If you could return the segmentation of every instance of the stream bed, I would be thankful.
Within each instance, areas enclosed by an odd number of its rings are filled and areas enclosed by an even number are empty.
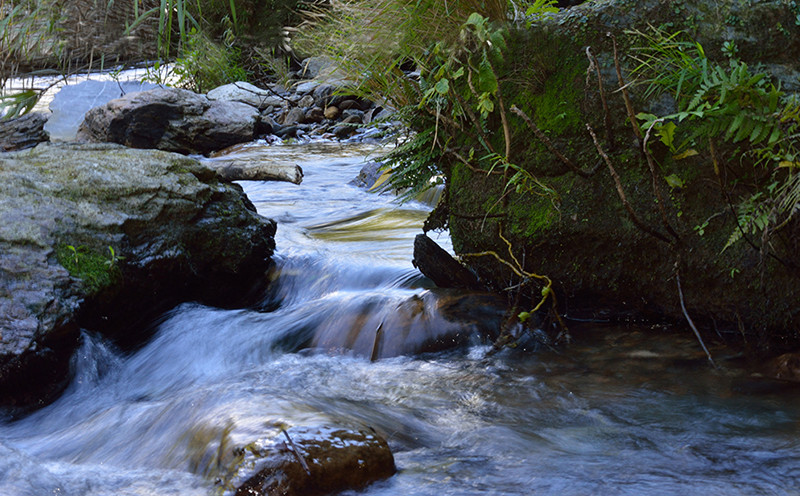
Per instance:
[[[318,346],[320,333],[348,333],[364,312],[389,312],[401,302],[430,292],[430,284],[411,265],[413,239],[431,207],[420,203],[397,204],[392,196],[374,194],[350,184],[375,146],[328,143],[285,145],[254,143],[237,152],[301,165],[305,173],[304,183],[241,183],[260,213],[279,222],[273,286],[261,310],[222,310],[191,303],[181,305],[161,317],[153,340],[135,351],[123,352],[89,332],[74,359],[75,380],[57,402],[15,421],[0,418],[0,496],[216,495],[213,478],[204,477],[198,460],[221,443],[248,443],[278,423],[291,425],[369,425],[389,440],[399,472],[355,495],[661,495],[688,494],[723,495],[800,494],[800,399],[797,394],[747,395],[736,391],[736,380],[745,372],[712,370],[691,334],[659,328],[573,323],[574,344],[564,349],[489,354],[490,346],[480,340],[456,350],[375,360],[349,349]],[[449,241],[445,233],[435,240],[447,248]]]

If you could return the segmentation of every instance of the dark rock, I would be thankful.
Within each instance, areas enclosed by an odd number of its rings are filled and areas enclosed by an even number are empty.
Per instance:
[[[365,114],[363,111],[356,109],[347,109],[342,112],[342,122],[347,123],[364,124]]]
[[[36,112],[27,114],[10,120],[0,120],[0,151],[4,152],[25,149],[35,146],[39,143],[49,141],[49,134],[44,130],[44,126],[48,119],[48,115],[43,113]]]
[[[390,477],[396,472],[394,459],[387,443],[373,431],[326,427],[311,428],[296,427],[277,433],[272,439],[260,440],[234,450],[232,463],[225,464],[231,467],[230,473],[218,475],[223,488],[234,491],[235,496],[311,496],[331,494],[350,489],[361,489],[373,482]]]
[[[257,109],[245,103],[230,101],[211,101],[206,97],[186,90],[165,88],[130,94],[88,111],[78,131],[77,140],[85,142],[112,142],[135,148],[152,148],[188,154],[204,154],[238,143],[253,140],[259,115]]]
[[[341,124],[336,126],[332,129],[332,133],[339,139],[345,139],[351,136],[355,131],[355,126],[348,124]]]
[[[414,255],[413,264],[439,287],[446,288],[481,289],[482,287],[476,276],[468,269],[460,263],[425,234],[420,234],[415,237],[414,246]]]
[[[272,134],[280,127],[269,115],[262,114],[257,121],[255,127],[255,134],[257,137]]]
[[[50,398],[66,383],[68,358],[75,348],[78,327],[107,335],[123,346],[140,343],[148,321],[181,301],[196,300],[219,306],[240,305],[263,281],[274,247],[275,223],[259,216],[238,185],[218,183],[213,171],[182,155],[152,150],[134,150],[111,144],[63,145],[42,144],[33,149],[0,155],[0,291],[0,404],[21,404]]]
[[[318,123],[322,122],[325,118],[324,112],[321,108],[317,107],[313,107],[307,111],[304,118],[304,122],[311,123]]]
[[[314,89],[313,94],[315,105],[324,108],[328,106],[330,101],[333,94],[336,90],[336,87],[330,84],[321,84]]]
[[[299,126],[293,125],[289,126],[284,126],[274,131],[275,135],[281,138],[296,138],[300,129]]]
[[[292,126],[298,124],[303,123],[305,116],[305,112],[302,108],[294,107],[285,115],[283,122],[283,126]]]
[[[358,187],[368,189],[372,188],[382,173],[380,169],[382,165],[380,162],[372,161],[365,164],[360,171],[357,177],[353,179],[350,183]]]
[[[350,99],[346,99],[339,102],[338,103],[338,108],[343,111],[353,109],[360,109],[360,107],[357,101]]]
[[[48,106],[52,114],[45,125],[45,130],[49,133],[51,142],[75,142],[77,131],[87,112],[93,108],[99,106],[124,95],[163,87],[152,83],[145,83],[134,81],[108,81],[87,80],[76,84],[69,84],[62,87],[54,96]]]

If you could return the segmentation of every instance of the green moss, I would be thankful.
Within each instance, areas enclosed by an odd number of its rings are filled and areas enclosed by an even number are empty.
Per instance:
[[[511,234],[515,236],[521,236],[528,239],[532,239],[554,225],[559,220],[559,214],[550,200],[546,197],[534,196],[526,196],[526,201],[516,201],[512,203],[508,210],[509,219],[508,221]]]
[[[90,294],[95,294],[117,283],[121,275],[110,252],[106,255],[99,254],[84,246],[76,247],[66,244],[60,244],[56,250],[56,256],[58,261],[72,276],[82,280]]]

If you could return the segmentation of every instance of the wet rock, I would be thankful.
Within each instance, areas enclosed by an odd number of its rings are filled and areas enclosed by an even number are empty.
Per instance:
[[[227,490],[234,491],[235,496],[309,496],[330,494],[350,489],[361,489],[373,482],[390,477],[396,472],[394,459],[386,441],[370,430],[359,430],[329,427],[296,427],[276,434],[274,438],[257,441],[235,450],[231,473],[220,476],[220,485]]]
[[[330,308],[324,309],[326,317],[315,330],[311,340],[311,348],[333,351],[344,350],[374,360],[390,357],[448,350],[472,344],[493,342],[497,337],[507,309],[507,302],[495,294],[435,289],[401,300],[381,297],[359,302],[338,302]]]
[[[259,216],[238,185],[218,183],[213,171],[194,160],[175,154],[152,150],[134,150],[111,144],[58,145],[42,144],[33,149],[0,155],[0,302],[0,404],[24,404],[52,397],[66,382],[69,356],[76,346],[79,327],[104,334],[124,346],[143,341],[146,322],[181,301],[196,300],[219,306],[239,305],[262,282],[274,248],[275,223]]]
[[[205,96],[181,89],[165,88],[130,94],[88,111],[78,131],[77,140],[85,142],[112,142],[135,148],[151,148],[188,154],[205,154],[234,144],[253,140],[259,115],[257,108],[244,103],[229,101],[211,101]]]
[[[35,146],[39,143],[44,142],[49,140],[49,136],[44,127],[48,119],[48,114],[38,113],[29,113],[13,119],[7,120],[0,120],[0,151],[4,152],[25,149]]]
[[[237,82],[224,85],[216,88],[208,92],[207,96],[210,100],[235,101],[248,104],[261,110],[263,110],[271,106],[279,106],[283,104],[284,99],[267,90],[255,86],[246,82]]]
[[[342,112],[342,123],[353,123],[360,124],[364,123],[365,114],[363,111],[356,109],[347,109]]]
[[[340,139],[345,139],[353,135],[355,131],[355,126],[348,124],[344,123],[336,126],[331,130],[336,137]]]
[[[372,188],[383,172],[379,169],[383,166],[380,162],[372,161],[365,164],[360,171],[357,177],[353,179],[350,183],[356,186],[367,189]]]
[[[438,286],[444,288],[483,289],[475,274],[460,263],[425,234],[420,234],[415,237],[414,246],[414,258],[412,263]]]

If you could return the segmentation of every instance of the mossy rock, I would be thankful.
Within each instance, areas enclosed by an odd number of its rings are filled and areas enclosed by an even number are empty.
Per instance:
[[[677,161],[661,143],[650,143],[657,162],[656,179],[663,201],[656,200],[651,171],[638,148],[620,92],[610,34],[616,36],[623,76],[628,83],[633,60],[627,56],[637,40],[625,31],[629,28],[646,29],[647,23],[673,30],[683,29],[704,43],[711,58],[723,58],[719,49],[724,41],[736,41],[743,59],[784,68],[783,74],[800,74],[800,63],[785,54],[800,54],[798,40],[778,37],[769,30],[758,32],[757,15],[794,33],[796,12],[785,2],[763,2],[745,7],[738,2],[672,2],[652,0],[640,2],[610,1],[586,2],[529,31],[510,33],[503,86],[507,106],[516,105],[535,121],[556,147],[584,171],[597,171],[589,177],[579,175],[557,160],[518,117],[509,114],[513,133],[511,160],[553,191],[552,195],[534,191],[509,191],[500,176],[480,173],[458,163],[448,164],[449,225],[454,248],[491,288],[501,290],[510,286],[517,276],[490,257],[473,257],[468,255],[493,250],[508,261],[517,258],[527,271],[552,277],[563,311],[574,316],[620,319],[637,318],[685,322],[676,282],[676,261],[688,313],[707,331],[716,329],[713,335],[766,352],[800,346],[800,272],[794,263],[800,244],[800,221],[792,220],[770,246],[774,256],[766,256],[742,241],[722,251],[737,224],[707,152]],[[717,150],[724,174],[740,179],[727,193],[735,200],[751,194],[744,185],[763,180],[760,170],[738,161],[735,148]],[[591,125],[621,181],[622,188],[640,223],[659,233],[662,241],[638,228],[622,203],[608,166],[602,162],[585,124]],[[587,79],[586,46],[596,55],[609,103],[610,128],[606,128],[594,71]],[[663,106],[665,102],[645,99],[641,88],[629,86],[635,113]],[[502,132],[495,122],[490,134],[501,144]],[[665,230],[662,214],[678,239]],[[536,300],[535,289],[527,296]]]

